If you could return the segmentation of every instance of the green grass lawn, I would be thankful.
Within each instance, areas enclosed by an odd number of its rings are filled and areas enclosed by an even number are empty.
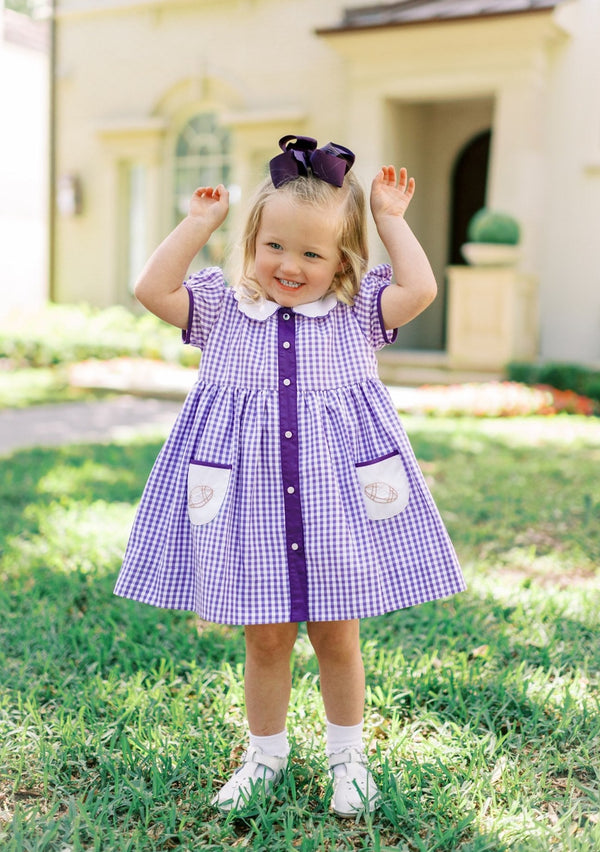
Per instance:
[[[290,719],[293,771],[270,807],[248,822],[216,816],[209,803],[215,790],[229,774],[245,744],[241,630],[199,624],[192,615],[162,611],[112,597],[112,589],[134,510],[160,442],[135,442],[19,452],[1,461],[0,498],[0,663],[0,847],[8,852],[110,850],[406,850],[410,852],[590,851],[600,848],[599,568],[600,564],[600,421],[574,417],[479,421],[406,418],[413,444],[458,549],[469,583],[468,592],[451,599],[363,622],[364,655],[368,681],[367,740],[385,803],[368,822],[340,821],[328,814],[323,715],[315,660],[304,632],[296,645]]]

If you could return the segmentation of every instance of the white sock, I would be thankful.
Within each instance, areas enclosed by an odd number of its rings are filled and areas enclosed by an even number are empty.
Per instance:
[[[363,750],[363,734],[364,720],[353,726],[340,726],[327,721],[327,735],[326,752],[327,756],[349,749]],[[341,777],[346,774],[345,766],[342,764],[334,767],[334,773],[337,777]]]
[[[256,747],[269,756],[286,757],[289,753],[289,747],[287,733],[287,729],[277,734],[266,736],[249,735],[249,743],[251,747]],[[266,779],[274,777],[274,772],[270,768],[266,767],[261,769],[261,778],[263,774]]]

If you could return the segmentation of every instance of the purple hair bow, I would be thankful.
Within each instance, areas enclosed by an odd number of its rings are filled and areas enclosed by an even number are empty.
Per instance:
[[[355,160],[355,156],[348,148],[330,142],[321,148],[317,148],[317,141],[313,138],[304,136],[286,135],[279,140],[279,145],[283,153],[273,158],[270,162],[270,171],[272,180],[275,187],[280,187],[285,183],[298,177],[312,175],[326,182],[338,187],[342,187],[345,176],[352,166]]]

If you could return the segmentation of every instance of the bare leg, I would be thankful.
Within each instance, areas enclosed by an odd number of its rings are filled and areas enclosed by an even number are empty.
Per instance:
[[[291,681],[290,660],[297,634],[298,625],[294,623],[255,625],[245,627],[246,649],[245,684],[246,710],[250,732],[257,736],[268,736],[284,731],[291,690]]]
[[[354,817],[361,811],[371,812],[378,806],[380,795],[364,754],[362,739],[362,725],[365,697],[365,676],[359,640],[359,620],[354,621],[311,623],[307,625],[308,633],[319,661],[321,688],[328,723],[327,730],[327,751],[333,782],[333,789],[330,807],[333,812],[342,817]]]
[[[250,732],[250,743],[241,765],[213,798],[213,804],[224,813],[239,809],[252,814],[257,799],[270,794],[273,786],[281,776],[287,764],[287,739],[285,733],[286,719],[291,689],[290,657],[297,634],[297,624],[249,626],[245,627],[246,649],[245,684],[246,709]],[[273,755],[264,741],[260,742],[260,737],[273,737],[267,745],[275,750],[280,744],[282,750]]]
[[[365,676],[359,640],[359,620],[330,622],[312,622],[307,624],[308,635],[318,658],[319,665],[322,696],[328,721],[341,726],[351,726],[359,724],[363,720],[365,695]]]

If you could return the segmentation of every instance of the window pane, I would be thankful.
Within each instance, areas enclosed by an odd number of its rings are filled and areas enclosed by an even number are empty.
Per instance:
[[[210,112],[193,116],[182,130],[177,140],[175,152],[174,201],[173,217],[175,225],[187,214],[190,197],[198,186],[214,186],[220,183],[229,186],[231,173],[230,152],[231,143],[229,131],[219,127],[215,115]],[[220,229],[220,239],[214,240],[199,253],[191,269],[200,268],[208,264],[221,264],[223,260],[223,248],[227,240],[227,219]]]

